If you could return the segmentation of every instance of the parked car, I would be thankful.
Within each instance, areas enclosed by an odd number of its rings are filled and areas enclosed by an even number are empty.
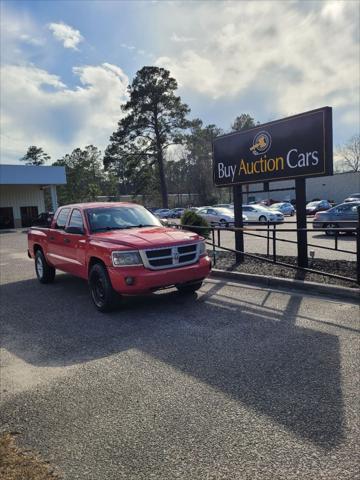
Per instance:
[[[223,226],[233,226],[235,221],[234,216],[234,211],[230,209],[211,207],[200,209],[197,213],[204,218],[211,224],[219,224]],[[243,214],[243,221],[247,221],[247,217]]]
[[[37,218],[33,220],[32,225],[33,226],[37,226],[41,227],[41,226],[45,227],[49,227],[52,221],[53,215],[54,217],[54,212],[43,212],[39,214]]]
[[[356,228],[358,225],[358,210],[360,207],[360,201],[354,202],[345,202],[334,207],[324,212],[320,212],[316,213],[313,223],[313,229],[326,229],[326,235],[333,236],[336,232],[332,229],[341,228]]]
[[[160,210],[156,210],[154,213],[158,218],[163,219],[169,218],[171,215],[171,210],[169,209],[158,209]]]
[[[295,213],[295,209],[293,205],[291,203],[287,202],[282,202],[273,204],[269,207],[267,208],[272,211],[276,211],[280,212],[284,215],[288,215],[293,216]]]
[[[243,205],[242,209],[244,214],[245,214],[250,222],[271,222],[282,223],[284,220],[284,215],[280,212],[275,210],[275,211],[269,209],[260,205]]]
[[[175,208],[170,211],[169,218],[181,218],[185,210],[184,208]]]
[[[28,255],[35,260],[35,269],[38,280],[42,283],[50,283],[54,280],[56,269],[73,274],[88,281],[91,297],[97,309],[103,312],[110,310],[116,305],[117,295],[133,295],[147,293],[170,286],[175,286],[180,292],[187,293],[196,291],[210,272],[211,262],[207,254],[204,239],[193,232],[172,229],[162,226],[159,219],[142,206],[129,203],[100,203],[71,204],[58,209],[49,228],[31,227],[28,233]]]
[[[317,212],[329,210],[332,206],[327,200],[320,200],[318,201],[313,201],[309,202],[306,206],[306,214],[309,215],[315,215]]]
[[[352,194],[343,201],[345,202],[349,202],[360,201],[360,193],[354,193],[356,194]]]

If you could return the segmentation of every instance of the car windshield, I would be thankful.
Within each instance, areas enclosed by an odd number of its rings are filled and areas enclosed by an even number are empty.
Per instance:
[[[320,201],[313,201],[315,202],[311,202],[306,205],[309,207],[313,207],[317,206],[322,202]]]
[[[161,226],[161,222],[150,212],[143,207],[139,206],[117,206],[113,207],[103,207],[88,209],[87,212],[91,232],[98,232],[111,230],[147,227],[154,226]]]
[[[281,203],[277,203],[272,205],[268,208],[275,210],[282,207],[286,205],[287,204]]]

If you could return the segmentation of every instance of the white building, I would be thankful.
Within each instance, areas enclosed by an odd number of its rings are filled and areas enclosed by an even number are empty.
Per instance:
[[[325,199],[336,203],[340,203],[347,197],[355,193],[360,193],[360,172],[348,172],[346,173],[341,173],[330,176],[308,178],[306,181],[306,198],[308,202],[314,199]],[[282,201],[290,200],[295,198],[295,190],[288,190],[266,193],[251,193],[262,189],[263,184],[250,184],[248,190],[248,194],[244,196],[244,202],[249,201],[266,199],[270,198],[275,200]],[[294,187],[295,180],[285,180],[270,182],[269,188],[274,189],[278,188],[285,189]],[[243,186],[243,192],[247,192],[246,186]]]
[[[15,165],[0,165],[0,229],[7,229],[30,226],[32,220],[45,211],[45,204],[44,193],[47,188],[50,192],[53,212],[57,207],[56,185],[66,184],[65,167],[41,166]]]

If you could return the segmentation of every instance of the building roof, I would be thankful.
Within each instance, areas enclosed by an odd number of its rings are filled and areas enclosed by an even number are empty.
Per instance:
[[[18,165],[8,165],[0,164],[0,185],[55,185],[66,184],[66,180],[65,167],[59,166],[40,166]]]

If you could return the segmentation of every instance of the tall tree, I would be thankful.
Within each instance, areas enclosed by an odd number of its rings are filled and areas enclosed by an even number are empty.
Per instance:
[[[83,150],[79,148],[74,149],[72,153],[66,155],[53,164],[55,166],[64,166],[66,171],[67,184],[58,187],[58,196],[60,204],[74,203],[95,200],[97,196],[112,196],[117,194],[117,185],[110,173],[104,172],[101,156],[101,151],[96,147],[92,145],[88,145]]]
[[[192,120],[190,134],[186,136],[186,141],[187,159],[190,166],[190,175],[192,183],[192,193],[199,193],[200,202],[204,204],[211,203],[216,201],[216,192],[213,184],[212,171],[212,143],[215,138],[222,133],[221,129],[212,124],[203,127],[203,122],[199,119]]]
[[[356,172],[360,171],[360,135],[358,134],[350,138],[348,142],[337,149],[337,155],[339,158],[338,165],[342,171],[349,171]]]
[[[121,108],[127,115],[118,122],[118,129],[110,138],[110,144],[106,150],[104,160],[105,168],[121,165],[120,170],[127,176],[126,180],[134,183],[137,187],[137,193],[154,187],[159,184],[164,208],[168,207],[167,188],[165,173],[165,156],[166,150],[170,145],[183,143],[183,131],[190,126],[186,116],[190,111],[187,105],[182,102],[180,97],[175,95],[177,88],[177,81],[170,76],[170,72],[162,68],[147,66],[138,71],[132,83],[128,88],[130,100]]]
[[[26,162],[26,165],[30,165],[39,166],[43,165],[46,161],[50,160],[50,156],[44,152],[42,148],[34,146],[30,146],[27,151],[26,154],[19,160]]]
[[[249,115],[250,114],[243,113],[238,116],[235,119],[232,125],[231,126],[231,130],[234,131],[239,131],[249,129],[254,127],[259,124],[259,122],[255,122],[254,118]]]

